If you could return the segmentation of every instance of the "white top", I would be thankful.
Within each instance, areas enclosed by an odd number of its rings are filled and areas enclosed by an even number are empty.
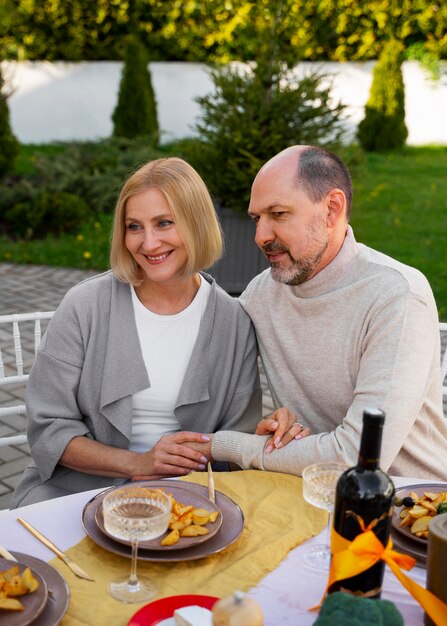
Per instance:
[[[188,307],[175,315],[159,315],[146,308],[138,298],[133,287],[131,287],[132,298],[138,335],[150,383],[149,387],[133,395],[132,400],[132,439],[130,449],[137,452],[144,452],[153,447],[162,435],[180,430],[180,426],[175,416],[174,411],[177,399],[199,330],[201,321],[208,299],[210,291],[210,284],[200,276],[201,284],[195,297]]]

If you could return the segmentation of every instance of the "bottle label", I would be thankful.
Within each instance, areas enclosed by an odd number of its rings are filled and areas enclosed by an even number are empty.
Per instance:
[[[392,517],[394,508],[392,504],[388,511],[386,511],[379,516],[366,523],[363,517],[352,510],[345,510],[345,524],[344,528],[346,537],[354,537],[360,533],[370,530],[374,530],[379,539],[382,539],[381,534],[378,530],[385,529],[385,534],[389,534],[389,528],[386,522],[388,518]],[[384,536],[382,542],[385,546],[388,536]],[[353,521],[350,523],[348,522],[348,518]]]
[[[381,595],[384,564],[380,559],[376,564],[372,565],[368,570],[352,578],[349,582],[345,581],[349,586],[348,588],[341,584],[339,589],[359,597],[377,598]],[[393,507],[391,507],[389,512],[385,512],[379,517],[375,518],[367,524],[365,522],[363,518],[352,510],[345,510],[345,531],[346,535],[355,538],[358,534],[371,530],[375,532],[380,541],[386,533],[387,524],[386,520],[392,515]]]
[[[366,592],[358,591],[354,591],[350,589],[346,588],[341,584],[339,590],[343,592],[348,593],[357,597],[373,598],[377,598],[381,593],[382,589],[382,587],[377,587]]]
[[[331,565],[331,573],[335,577],[330,586],[330,591],[342,590],[356,596],[375,598],[380,597],[385,562],[380,557],[388,544],[389,532],[389,519],[393,511],[393,505],[389,509],[367,523],[362,516],[350,509],[346,510],[344,515],[343,536],[332,528],[331,549],[333,557]],[[355,549],[350,545],[355,541]]]
[[[341,551],[334,546],[332,550],[333,560],[341,563],[341,569],[333,583],[330,591],[337,591],[342,587],[357,595],[367,595],[367,597],[380,597],[385,563],[381,556],[388,547],[392,521],[394,486],[390,478],[378,468],[364,467],[360,464],[345,471],[338,480],[336,490],[336,498],[333,518],[334,532],[346,545],[341,548],[343,555],[336,553]],[[379,452],[378,439],[381,429],[373,429],[369,436],[364,427],[359,460],[377,458]]]

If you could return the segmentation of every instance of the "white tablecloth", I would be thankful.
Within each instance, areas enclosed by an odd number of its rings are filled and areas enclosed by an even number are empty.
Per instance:
[[[303,562],[303,550],[311,543],[325,543],[325,531],[291,552],[278,568],[262,580],[249,594],[262,606],[265,616],[265,626],[309,626],[316,620],[316,614],[308,612],[308,608],[320,602],[327,580],[327,572],[314,571]],[[47,561],[53,559],[55,555],[36,539],[16,521],[17,516],[21,516],[42,532],[60,548],[65,550],[79,542],[85,535],[81,522],[81,511],[86,502],[97,492],[89,491],[32,505],[11,511],[0,511],[0,543],[12,551],[17,550]],[[389,571],[386,570],[382,598],[392,600],[401,612],[406,626],[421,626],[423,622],[423,611],[420,607]],[[425,585],[426,570],[414,566],[409,575],[420,584]],[[424,479],[394,478],[396,486],[426,482]],[[104,626],[99,622],[95,626]]]

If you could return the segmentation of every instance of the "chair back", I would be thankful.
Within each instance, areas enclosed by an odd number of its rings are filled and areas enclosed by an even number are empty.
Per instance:
[[[52,316],[54,311],[4,315],[0,317],[0,391],[2,402],[0,409],[0,433],[7,436],[0,436],[0,448],[9,445],[21,445],[26,443],[26,411],[24,402],[25,390],[29,375],[29,371],[41,340],[42,332],[42,320],[48,321]]]

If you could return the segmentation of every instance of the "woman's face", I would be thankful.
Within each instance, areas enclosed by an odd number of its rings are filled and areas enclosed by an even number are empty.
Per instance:
[[[188,259],[187,250],[179,234],[167,201],[163,193],[154,187],[130,197],[126,203],[125,218],[125,245],[143,272],[144,282],[166,283],[174,282],[180,278]]]

